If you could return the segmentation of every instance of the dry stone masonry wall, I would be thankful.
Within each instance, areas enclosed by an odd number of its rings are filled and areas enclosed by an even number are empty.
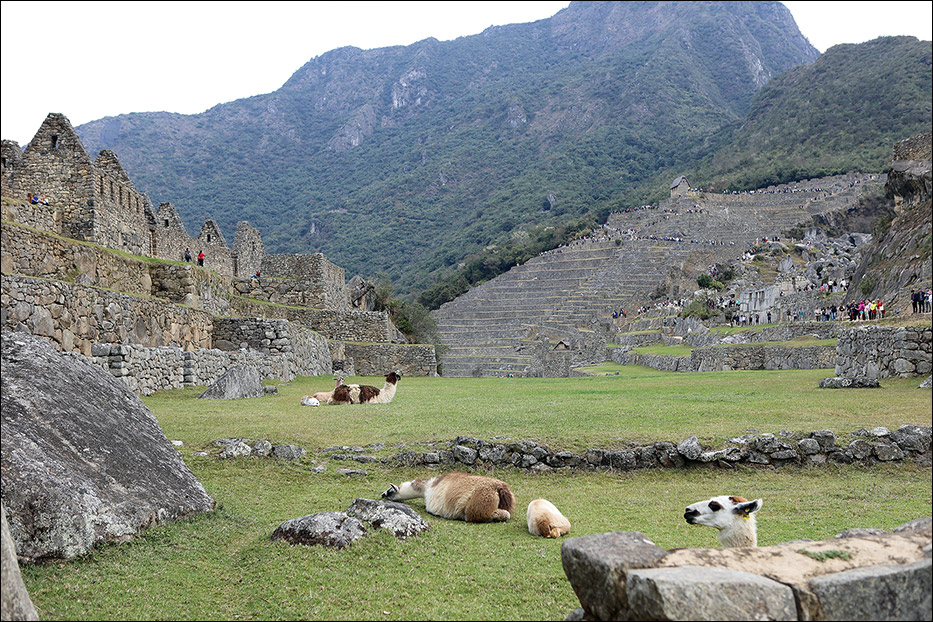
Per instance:
[[[486,441],[461,435],[450,442],[436,444],[427,451],[408,450],[386,460],[413,466],[435,466],[448,465],[460,468],[491,468],[512,467],[541,472],[563,469],[626,471],[645,469],[705,466],[732,468],[736,465],[781,466],[789,465],[818,466],[831,463],[844,464],[858,463],[867,465],[909,459],[928,466],[931,462],[931,428],[905,424],[893,432],[881,427],[853,432],[848,438],[838,437],[830,430],[801,433],[782,432],[778,435],[753,433],[730,439],[731,445],[718,449],[704,448],[694,435],[677,443],[662,441],[642,445],[631,443],[626,449],[612,450],[593,448],[577,453],[555,449],[527,440],[502,440]],[[340,448],[335,448],[331,453],[342,455]],[[358,456],[347,459],[363,461]]]
[[[907,377],[931,374],[931,344],[933,340],[933,327],[923,326],[897,328],[878,326],[855,327],[840,333],[836,354],[835,367],[836,376],[846,378],[864,377],[868,378]]]

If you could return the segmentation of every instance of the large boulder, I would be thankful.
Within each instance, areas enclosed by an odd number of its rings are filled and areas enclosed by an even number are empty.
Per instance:
[[[257,369],[245,366],[233,366],[222,375],[205,391],[199,397],[203,399],[216,399],[225,400],[260,397],[265,394],[260,375]]]
[[[0,620],[38,620],[37,613],[22,580],[13,540],[8,527],[5,507],[0,502],[0,516],[2,516],[2,536],[0,536],[0,587]]]
[[[0,360],[3,369],[0,408],[2,419],[2,500],[7,510],[10,530],[20,559],[70,558],[84,554],[97,543],[130,538],[149,525],[213,509],[215,503],[181,459],[146,406],[116,378],[77,355],[62,355],[43,339],[5,331],[0,334]]]

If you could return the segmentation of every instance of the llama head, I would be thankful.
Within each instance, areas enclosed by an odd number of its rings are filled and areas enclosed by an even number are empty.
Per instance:
[[[693,504],[687,507],[684,513],[684,519],[690,524],[710,526],[720,530],[728,529],[734,526],[736,521],[753,519],[756,512],[761,509],[763,502],[761,498],[750,502],[740,496],[719,496],[711,499]]]
[[[399,487],[394,484],[390,483],[390,488],[380,496],[384,499],[391,500],[395,499],[398,495],[399,491]]]
[[[388,384],[397,384],[401,377],[401,372],[397,371],[393,371],[388,374],[385,379]]]

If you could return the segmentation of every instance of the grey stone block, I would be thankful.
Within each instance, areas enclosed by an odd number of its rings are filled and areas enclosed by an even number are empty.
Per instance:
[[[880,565],[858,568],[811,579],[807,584],[818,600],[822,611],[822,619],[829,620],[931,620],[931,559],[901,565]]]
[[[602,620],[627,619],[628,605],[625,588],[625,571],[637,568],[649,568],[654,566],[668,553],[638,532],[614,532],[567,539],[561,545],[561,557],[564,571],[581,604],[589,616]]]
[[[677,568],[661,568],[635,569],[627,571],[626,588],[629,607],[629,619],[646,620],[797,620],[797,611],[793,591],[790,587],[751,573],[708,567],[685,566]]]

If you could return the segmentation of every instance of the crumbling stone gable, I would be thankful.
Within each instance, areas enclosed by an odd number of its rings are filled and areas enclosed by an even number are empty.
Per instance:
[[[234,241],[233,251],[235,259],[235,276],[241,278],[248,278],[261,269],[265,251],[259,231],[244,221],[239,221],[237,225]]]
[[[202,227],[196,242],[197,249],[192,248],[194,259],[201,250],[205,253],[204,267],[226,275],[234,275],[234,264],[233,255],[216,221],[212,220],[206,220]]]
[[[68,119],[60,113],[50,113],[24,151],[19,173],[11,190],[12,197],[25,198],[28,193],[46,195],[51,206],[61,214],[62,234],[75,239],[96,242],[94,228],[94,179],[93,164],[82,143]]]

